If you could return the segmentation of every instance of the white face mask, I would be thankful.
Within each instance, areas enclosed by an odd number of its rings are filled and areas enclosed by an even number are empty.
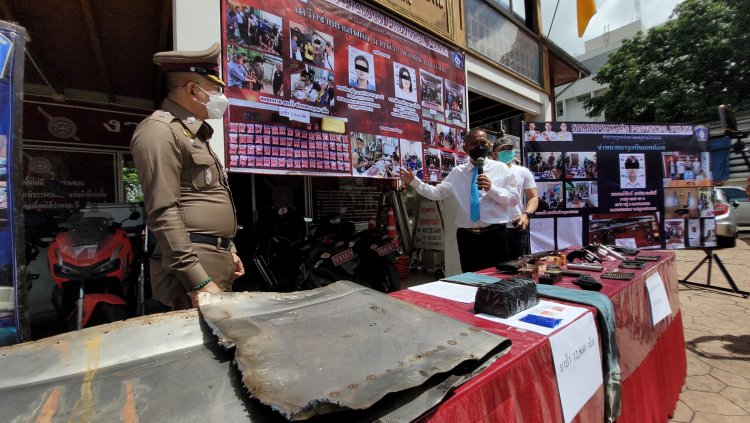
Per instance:
[[[222,118],[229,104],[228,100],[223,93],[210,94],[201,87],[196,85],[202,91],[208,95],[209,99],[207,103],[198,102],[205,106],[207,111],[208,117],[210,119],[218,119]]]

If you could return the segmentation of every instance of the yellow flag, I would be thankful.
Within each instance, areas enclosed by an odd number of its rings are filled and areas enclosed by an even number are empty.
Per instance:
[[[589,22],[591,18],[595,15],[596,11],[596,6],[594,0],[577,0],[577,18],[578,34],[579,38],[581,38],[586,29]]]

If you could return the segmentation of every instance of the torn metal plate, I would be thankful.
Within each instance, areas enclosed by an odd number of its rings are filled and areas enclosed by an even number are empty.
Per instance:
[[[468,360],[477,360],[510,345],[510,341],[502,337],[347,281],[341,281],[316,290],[287,293],[227,293],[216,295],[200,294],[200,312],[219,338],[219,343],[227,347],[236,346],[235,360],[243,376],[243,381],[252,396],[269,405],[289,420],[299,420],[336,411],[367,409],[387,394],[419,386],[433,375],[450,371]]]

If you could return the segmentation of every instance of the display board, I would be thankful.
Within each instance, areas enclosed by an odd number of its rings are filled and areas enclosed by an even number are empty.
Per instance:
[[[23,273],[19,269],[23,264],[23,220],[19,218],[22,209],[20,180],[21,112],[23,73],[23,64],[26,32],[23,28],[0,21],[0,346],[11,345],[24,339],[23,310],[19,304],[20,292],[26,289],[22,281]]]
[[[227,141],[228,169],[233,172],[396,178],[400,167],[409,167],[423,180],[438,182],[456,165],[466,161],[463,146],[467,126],[466,79],[463,54],[369,6],[347,0],[275,1],[240,0],[223,2],[222,13],[224,74],[230,103]]]
[[[524,165],[530,169],[536,181],[539,195],[539,206],[531,223],[532,251],[593,243],[602,243],[638,248],[664,248],[711,247],[716,245],[716,236],[708,134],[707,127],[676,124],[626,124],[559,122],[524,122]]]

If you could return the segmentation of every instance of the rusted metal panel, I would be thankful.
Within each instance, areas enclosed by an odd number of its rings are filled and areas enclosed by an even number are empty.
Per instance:
[[[491,352],[509,346],[509,341],[504,338],[347,281],[341,281],[323,288],[291,293],[226,293],[219,295],[200,295],[200,311],[225,347],[236,346],[235,361],[243,375],[243,381],[252,396],[269,405],[290,420],[301,420],[317,415],[347,410],[367,409],[388,394],[419,386],[435,374],[448,372],[470,359],[478,361]]]
[[[234,351],[220,348],[210,328],[200,319],[196,309],[142,317],[68,333],[38,341],[0,348],[0,414],[3,422],[112,421],[137,422],[279,422],[287,420],[270,407],[249,395],[243,383],[241,373],[233,363]],[[418,387],[392,394],[366,410],[341,413],[334,418],[329,415],[312,417],[311,421],[364,421],[407,422],[418,417],[439,402],[454,387],[462,383],[494,361],[498,355],[493,355],[476,370],[437,375]],[[300,346],[311,345],[310,354],[319,354],[317,333],[311,332],[297,340]],[[288,304],[280,305],[276,311],[289,310],[289,317],[299,312]],[[269,325],[277,325],[287,320],[276,318],[268,319]],[[335,364],[334,357],[320,357],[321,362]],[[460,346],[464,341],[459,332],[455,339]],[[503,350],[506,345],[502,344],[492,354]],[[290,294],[260,294],[283,297]],[[381,305],[382,312],[389,312],[390,308]],[[415,318],[414,325],[426,324]],[[356,330],[351,335],[361,337]]]

